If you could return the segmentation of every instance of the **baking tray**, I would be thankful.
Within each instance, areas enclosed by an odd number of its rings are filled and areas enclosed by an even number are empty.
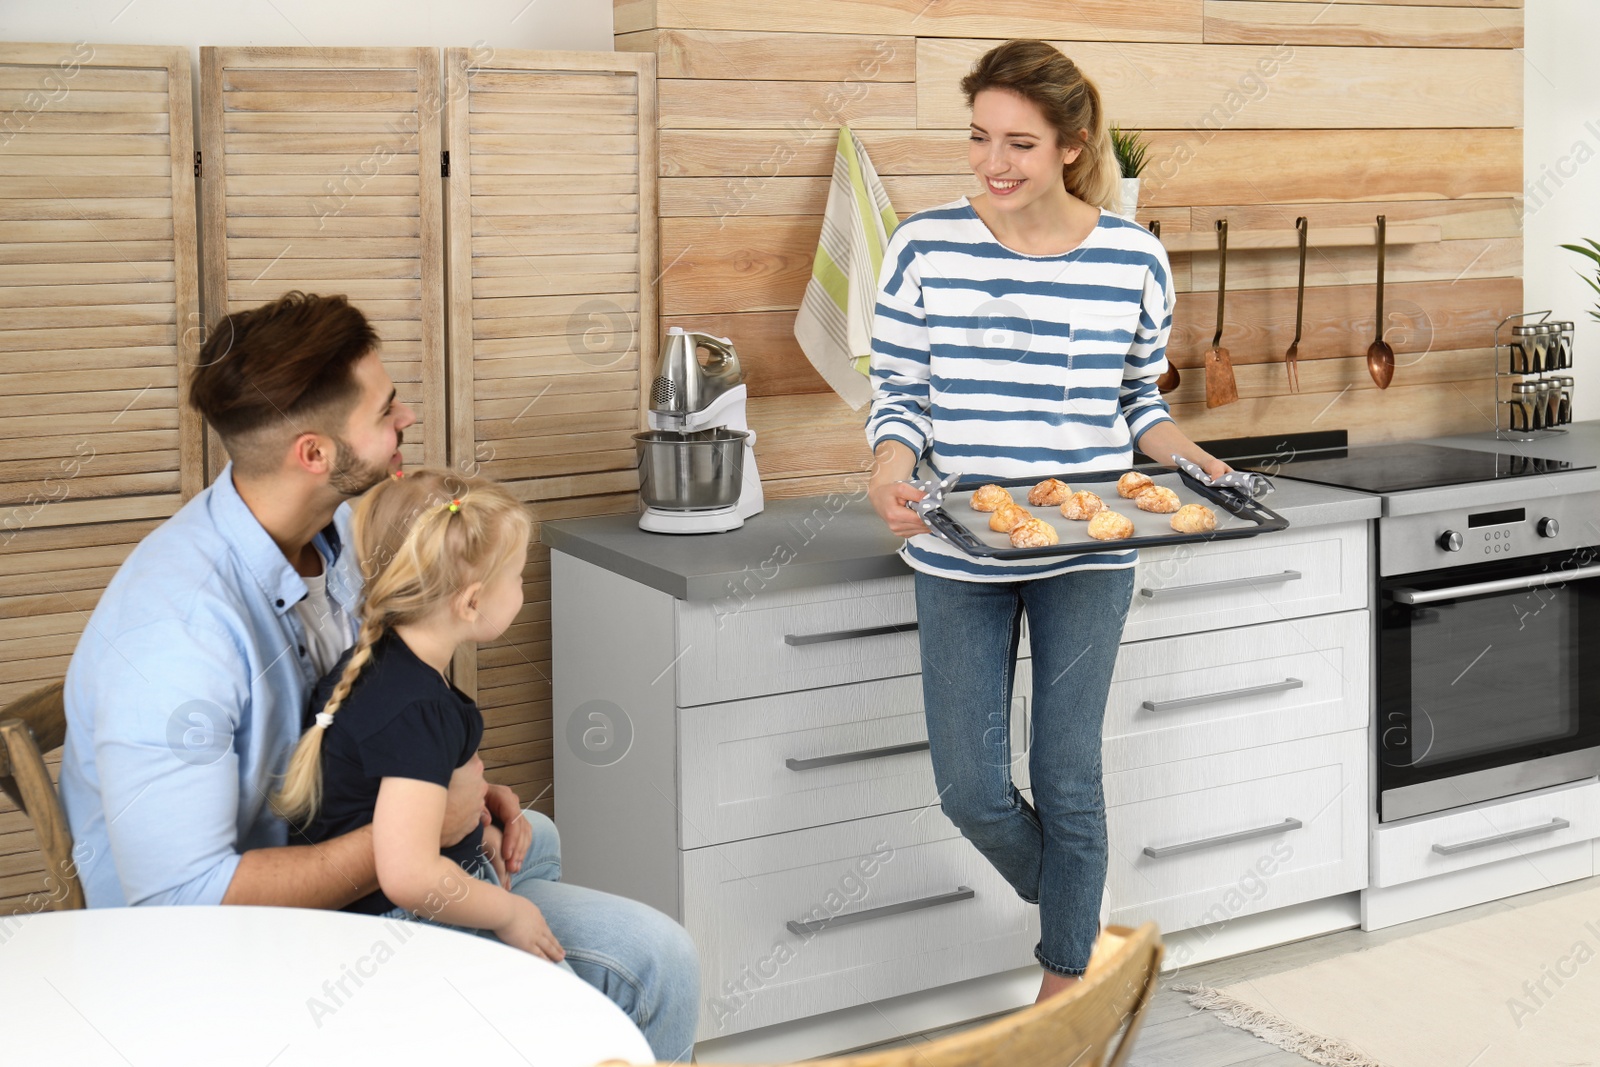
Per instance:
[[[944,505],[924,515],[925,524],[968,555],[1000,559],[1029,559],[1245,538],[1289,528],[1288,521],[1246,494],[1230,488],[1206,486],[1182,471],[1156,465],[1057,476],[1075,491],[1086,490],[1099,494],[1109,508],[1129,517],[1134,522],[1134,535],[1125,539],[1104,542],[1087,536],[1087,521],[1068,520],[1060,514],[1059,506],[1034,507],[1026,502],[1026,492],[1045,478],[1011,479],[963,479],[945,494]],[[1012,496],[1036,517],[1053,525],[1061,539],[1057,545],[1023,548],[1012,548],[1008,534],[989,529],[989,513],[973,511],[969,505],[973,492],[987,483],[1023,491]],[[1175,490],[1182,504],[1205,504],[1217,514],[1217,529],[1202,533],[1179,533],[1170,527],[1171,514],[1140,511],[1132,500],[1118,496],[1115,482],[1130,470],[1148,475],[1154,483]]]

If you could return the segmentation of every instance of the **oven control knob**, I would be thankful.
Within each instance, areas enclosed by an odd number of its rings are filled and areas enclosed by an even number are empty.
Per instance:
[[[1440,535],[1437,541],[1439,549],[1450,552],[1457,552],[1462,549],[1464,542],[1463,535],[1457,531],[1450,530]]]
[[[1537,525],[1537,531],[1540,536],[1546,538],[1554,538],[1558,536],[1560,527],[1558,521],[1552,517],[1546,517],[1540,519]]]

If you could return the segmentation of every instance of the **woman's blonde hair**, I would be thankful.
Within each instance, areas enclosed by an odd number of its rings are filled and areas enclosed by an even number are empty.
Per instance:
[[[988,89],[1006,89],[1035,104],[1055,130],[1060,148],[1079,146],[1082,150],[1076,160],[1064,166],[1063,177],[1066,190],[1091,206],[1116,210],[1120,202],[1120,173],[1099,91],[1075,63],[1049,44],[1039,40],[1010,40],[984,53],[960,84],[969,108],[979,93]],[[1078,131],[1088,131],[1085,139]]]
[[[320,806],[322,782],[320,752],[326,723],[337,712],[371,658],[373,646],[393,626],[415,623],[433,614],[469,585],[486,581],[528,544],[532,526],[528,510],[498,483],[441,469],[423,469],[387,479],[368,491],[355,505],[352,524],[354,544],[364,581],[360,609],[362,626],[345,669],[321,712],[328,717],[306,731],[292,755],[283,784],[272,800],[279,814],[295,824],[306,825]]]

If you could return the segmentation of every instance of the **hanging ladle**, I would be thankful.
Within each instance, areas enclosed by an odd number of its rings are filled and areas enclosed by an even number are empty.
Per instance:
[[[1380,214],[1377,218],[1377,280],[1376,337],[1367,350],[1367,366],[1374,381],[1380,389],[1386,389],[1392,381],[1395,367],[1395,356],[1391,347],[1383,341],[1384,327],[1383,307],[1386,230],[1386,216]]]

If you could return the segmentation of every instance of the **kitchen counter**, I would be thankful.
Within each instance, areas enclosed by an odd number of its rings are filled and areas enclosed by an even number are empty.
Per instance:
[[[862,494],[835,493],[824,496],[768,501],[765,510],[732,532],[700,535],[662,535],[639,530],[637,515],[618,515],[547,522],[541,527],[541,538],[548,546],[680,599],[710,600],[725,596],[740,576],[753,571],[761,576],[763,589],[771,591],[897,576],[911,572],[896,554],[902,541],[888,532]],[[1375,519],[1381,514],[1378,497],[1278,477],[1275,491],[1264,502],[1296,528]]]
[[[1533,441],[1497,440],[1493,432],[1426,439],[1423,443],[1485,451],[1495,451],[1543,459],[1564,460],[1569,462],[1593,464],[1600,461],[1600,419],[1570,424],[1566,427],[1567,433],[1541,437]]]

